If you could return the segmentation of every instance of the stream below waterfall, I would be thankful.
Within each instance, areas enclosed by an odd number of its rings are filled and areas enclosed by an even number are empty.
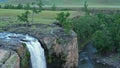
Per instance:
[[[32,68],[46,68],[46,61],[45,57],[44,50],[41,46],[41,45],[36,38],[35,38],[31,36],[21,34],[9,33],[0,33],[0,39],[2,39],[6,41],[12,41],[10,40],[14,41],[18,41],[22,43],[25,43],[30,53],[31,62]]]
[[[110,66],[97,63],[94,61],[93,57],[97,51],[98,50],[94,47],[93,46],[91,42],[87,44],[79,54],[79,60],[78,65],[79,63],[78,68],[115,68],[111,66]]]
[[[92,59],[92,55],[96,52],[96,50],[93,46],[92,48],[92,43],[88,43],[90,44],[87,44],[79,54],[79,61],[78,65],[79,63],[79,68],[95,68],[95,67],[94,63]]]

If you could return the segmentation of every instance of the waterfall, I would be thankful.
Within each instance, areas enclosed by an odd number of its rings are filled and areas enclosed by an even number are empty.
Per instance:
[[[41,44],[38,41],[37,39],[35,39],[34,38],[32,39],[31,37],[28,36],[26,36],[26,39],[31,41],[25,42],[30,53],[31,57],[32,68],[46,68],[45,56],[44,56],[44,51],[43,48],[41,47]],[[34,40],[33,39],[34,39]]]
[[[30,53],[31,62],[32,66],[32,68],[46,68],[46,61],[44,53],[44,50],[41,46],[41,45],[37,39],[27,35],[18,34],[12,33],[0,33],[0,39],[4,39],[6,41],[16,41],[16,40],[20,42],[25,43]]]

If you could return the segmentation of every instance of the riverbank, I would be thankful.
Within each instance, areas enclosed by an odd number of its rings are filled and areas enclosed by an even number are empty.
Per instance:
[[[112,53],[109,55],[104,55],[104,56],[97,54],[97,51],[95,47],[93,47],[92,43],[89,43],[84,46],[86,47],[82,47],[84,48],[79,52],[79,64],[78,62],[79,66],[78,68],[120,68],[120,64],[119,66],[120,62],[120,54],[118,53],[114,54]]]

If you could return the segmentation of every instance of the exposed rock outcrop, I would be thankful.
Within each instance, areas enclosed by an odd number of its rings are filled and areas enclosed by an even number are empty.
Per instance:
[[[77,41],[77,37],[76,33],[73,33],[75,32],[71,30],[69,34],[66,34],[62,28],[57,26],[57,25],[52,24],[50,25],[38,24],[34,24],[31,26],[27,27],[24,25],[18,25],[10,27],[8,28],[10,29],[5,29],[9,32],[20,33],[24,34],[28,34],[36,38],[41,42],[44,49],[45,49],[46,55],[48,66],[48,68],[51,68],[49,67],[54,68],[76,68],[78,64],[78,50]],[[25,47],[19,46],[16,45],[21,45],[20,43],[18,44],[13,44],[17,46],[15,47],[10,47],[12,46],[11,44],[9,48],[15,50],[18,54],[20,57],[21,58],[25,55],[24,52],[27,51],[23,48]]]
[[[95,59],[95,62],[99,64],[100,65],[101,65],[105,67],[106,65],[106,68],[120,68],[120,54],[119,54],[113,53],[115,54],[112,54],[108,56],[103,56],[105,57],[96,55],[94,59]]]
[[[12,41],[14,40],[8,41],[3,40],[5,39],[0,39],[0,46],[1,44],[0,49],[0,65],[1,67],[0,68],[25,68],[29,66],[30,64],[29,63],[31,62],[28,61],[29,57],[27,56],[26,55],[27,51],[28,52],[27,48],[23,46],[23,44],[18,41]]]
[[[5,49],[0,49],[0,68],[20,68],[20,59],[17,53],[11,50]]]

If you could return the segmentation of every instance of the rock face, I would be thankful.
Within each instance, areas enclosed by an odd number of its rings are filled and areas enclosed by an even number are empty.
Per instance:
[[[28,34],[38,39],[42,44],[42,46],[45,50],[47,61],[48,67],[46,68],[76,68],[78,64],[78,50],[77,41],[77,37],[76,33],[73,33],[75,32],[71,30],[69,34],[65,33],[63,29],[62,28],[57,26],[57,25],[52,24],[50,25],[38,24],[34,24],[31,26],[27,27],[24,25],[18,25],[10,27],[8,28],[10,29],[5,29],[9,32],[20,33],[24,34]],[[18,47],[18,46],[15,49],[15,46],[13,50],[15,50],[18,54],[20,57],[21,59],[24,55],[25,49],[21,46]],[[20,45],[22,44],[14,44],[16,45]]]
[[[104,56],[104,57],[96,55],[95,58],[94,58],[96,63],[98,63],[100,65],[100,64],[106,68],[120,68],[120,54],[119,53],[118,54],[116,53],[116,54],[112,54],[108,56]],[[106,66],[106,67],[105,66]],[[102,67],[103,68],[103,67]]]
[[[28,63],[30,63],[26,60],[26,61],[24,60],[27,59],[26,57],[28,57],[26,55],[27,51],[26,47],[24,47],[21,43],[17,41],[14,41],[10,40],[12,41],[7,41],[0,39],[0,46],[1,44],[0,49],[0,68],[24,68],[28,67]],[[25,62],[27,62],[27,63],[23,63],[23,60]]]
[[[20,68],[20,59],[17,53],[13,51],[4,49],[0,49],[0,68]]]
[[[42,40],[46,46],[48,50],[49,54],[50,55],[55,52],[57,56],[58,55],[61,54],[62,52],[64,56],[65,54],[65,57],[61,59],[65,59],[66,63],[65,61],[64,68],[75,68],[77,66],[78,60],[78,50],[77,43],[77,39],[76,35],[74,36],[70,36],[72,37],[65,35],[61,35],[63,36],[56,36],[58,37],[51,36],[47,37],[43,37]]]

